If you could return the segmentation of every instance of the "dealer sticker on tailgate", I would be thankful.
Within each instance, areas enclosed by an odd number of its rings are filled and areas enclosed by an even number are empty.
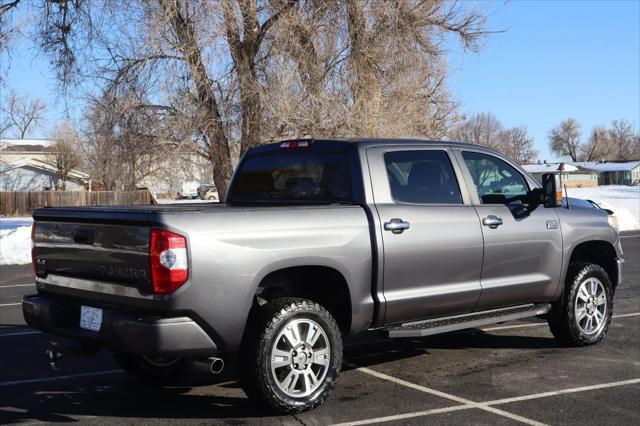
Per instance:
[[[81,306],[80,327],[86,329],[94,331],[99,331],[101,326],[102,320],[102,309],[91,307],[85,306]]]

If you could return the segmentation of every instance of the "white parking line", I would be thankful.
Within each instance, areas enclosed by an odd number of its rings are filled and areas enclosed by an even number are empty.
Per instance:
[[[53,377],[22,380],[0,382],[0,387],[4,387],[9,386],[25,384],[38,383],[53,381],[63,380],[76,378],[97,376],[115,374],[124,372],[120,369],[115,370],[109,370],[97,372],[80,373],[78,374],[57,376]]]
[[[640,378],[627,380],[588,386],[567,389],[556,391],[545,392],[517,397],[508,398],[486,402],[480,404],[493,405],[504,404],[509,403],[541,398],[545,397],[552,396],[595,390],[640,383]]]
[[[0,307],[17,306],[22,304],[20,303],[11,303],[7,304],[0,304]]]
[[[358,371],[414,389],[453,400],[457,402],[461,402],[464,405],[459,405],[436,409],[414,412],[382,417],[367,419],[351,422],[341,423],[333,426],[353,426],[403,420],[411,418],[422,417],[430,415],[464,410],[471,409],[481,409],[487,411],[529,424],[543,424],[502,410],[495,411],[494,405],[498,405],[553,396],[622,386],[640,383],[640,378],[594,385],[533,394],[478,403],[415,384],[366,368],[358,368]]]
[[[0,289],[8,288],[23,287],[35,287],[35,284],[33,283],[29,284],[20,284],[12,285],[0,286]]]
[[[474,408],[472,405],[457,405],[438,409],[426,410],[424,411],[401,414],[362,420],[335,424],[331,426],[356,426],[403,420],[418,417],[424,417],[429,415],[446,413],[455,411],[459,411]]]
[[[530,419],[489,406],[476,403],[470,400],[419,385],[382,373],[363,367],[357,369],[357,370],[375,377],[423,392],[458,402],[466,406],[469,406],[464,408],[476,408],[530,425],[540,426],[545,424]],[[451,411],[453,411],[453,407],[451,407]]]
[[[636,316],[640,316],[640,312],[636,312],[636,313],[623,314],[619,315],[613,315],[612,319],[621,318],[632,317]]]
[[[522,324],[507,326],[503,326],[487,328],[480,329],[483,331],[491,331],[511,329],[520,328],[532,327],[543,326],[549,325],[545,322],[540,323],[528,324]],[[635,313],[624,314],[618,315],[613,315],[613,319],[625,318],[629,317],[640,316],[640,311]]]

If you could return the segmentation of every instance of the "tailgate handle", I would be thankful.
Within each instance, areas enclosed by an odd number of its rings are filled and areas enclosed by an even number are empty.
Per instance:
[[[74,242],[78,244],[93,244],[93,231],[91,230],[81,230],[77,231],[73,238]]]

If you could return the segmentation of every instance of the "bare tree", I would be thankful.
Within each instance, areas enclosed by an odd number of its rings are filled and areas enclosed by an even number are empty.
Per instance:
[[[182,15],[182,3],[178,0],[159,0],[161,6],[165,16],[172,28],[175,39],[172,41],[174,48],[182,54],[182,59],[186,62],[188,69],[195,84],[196,96],[197,101],[196,106],[198,116],[197,121],[202,131],[208,149],[206,154],[213,164],[213,179],[220,192],[225,193],[231,173],[231,161],[228,137],[225,131],[220,110],[201,50],[198,43],[191,17]]]
[[[624,119],[614,120],[613,119],[611,127],[609,130],[609,135],[611,148],[610,153],[611,159],[621,161],[633,159],[634,150],[637,152],[637,148],[634,149],[634,137],[637,137],[634,133],[633,126],[630,122]]]
[[[578,156],[580,145],[581,132],[579,123],[574,118],[568,118],[560,123],[559,125],[551,129],[549,136],[550,147],[553,152],[561,156],[569,156],[573,162],[578,161]]]
[[[122,165],[126,163],[124,157],[118,148],[115,130],[115,122],[108,108],[101,101],[93,99],[87,108],[84,119],[83,137],[84,149],[87,154],[87,160],[92,180],[96,187],[106,190],[115,190],[123,186],[122,180],[123,170]]]
[[[0,108],[0,138],[4,138],[7,133],[13,126],[13,125],[10,119],[3,113],[3,109]]]
[[[90,79],[91,98],[105,97],[100,103],[108,103],[114,93],[125,91],[132,85],[150,88],[147,95],[129,108],[132,122],[134,113],[143,118],[155,114],[163,115],[152,139],[161,145],[170,140],[176,147],[190,142],[197,153],[211,161],[213,179],[222,194],[226,190],[232,167],[232,151],[241,154],[251,146],[280,137],[361,135],[443,137],[457,115],[457,104],[447,89],[448,71],[445,48],[450,38],[457,38],[465,49],[477,51],[481,41],[488,33],[484,28],[486,16],[481,9],[467,3],[436,0],[417,2],[411,0],[362,2],[353,0],[222,0],[143,0],[94,2],[87,0],[40,0],[43,15],[37,17],[38,41],[55,69],[63,87],[72,88],[71,81]],[[140,138],[123,139],[123,143],[135,143]]]
[[[503,126],[499,119],[493,114],[489,112],[480,112],[482,113],[473,114],[461,121],[458,125],[454,127],[451,135],[452,139],[460,141],[500,150],[502,142]]]
[[[537,152],[534,148],[533,139],[528,135],[526,126],[519,126],[502,131],[499,137],[501,143],[500,144],[499,150],[519,164],[525,164],[534,162],[537,158]]]
[[[92,100],[91,107],[86,111],[85,145],[89,162],[92,170],[92,177],[107,189],[135,190],[144,179],[155,174],[159,170],[163,168],[168,158],[175,154],[173,142],[165,139],[164,126],[171,126],[171,121],[167,119],[168,115],[150,108],[150,101],[146,98],[145,87],[130,85],[125,89],[109,93]]]
[[[51,153],[51,161],[55,164],[57,172],[57,177],[56,190],[66,190],[66,185],[71,172],[82,164],[82,159],[80,143],[75,130],[70,123],[66,122],[59,125],[54,128],[52,137],[54,141]]]
[[[0,3],[0,53],[8,52],[8,47],[18,31],[12,20],[13,10],[18,7],[21,0],[2,0]],[[0,84],[2,81],[1,76],[0,78]]]
[[[633,139],[631,146],[631,159],[633,159],[640,160],[640,134],[636,134]]]
[[[224,23],[227,41],[239,83],[239,105],[241,112],[241,152],[251,147],[259,144],[261,139],[262,107],[260,99],[261,87],[256,68],[256,60],[265,38],[272,26],[298,2],[290,0],[282,2],[273,2],[269,5],[276,9],[260,23],[258,2],[254,0],[221,0],[224,17]]]
[[[594,161],[607,159],[610,149],[610,140],[609,133],[605,127],[599,126],[592,129],[588,142],[580,148],[580,159],[583,161]]]
[[[26,96],[20,96],[14,91],[12,91],[6,101],[6,104],[2,107],[2,111],[4,118],[2,125],[3,133],[12,128],[16,137],[21,139],[25,138],[30,130],[39,127],[44,118],[44,115],[47,109],[41,98],[32,99]]]

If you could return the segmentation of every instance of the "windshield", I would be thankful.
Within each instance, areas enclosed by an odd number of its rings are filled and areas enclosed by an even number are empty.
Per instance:
[[[323,203],[352,202],[350,166],[349,158],[346,152],[333,152],[305,149],[293,149],[257,154],[246,157],[239,166],[233,186],[230,191],[229,202],[280,202]]]

